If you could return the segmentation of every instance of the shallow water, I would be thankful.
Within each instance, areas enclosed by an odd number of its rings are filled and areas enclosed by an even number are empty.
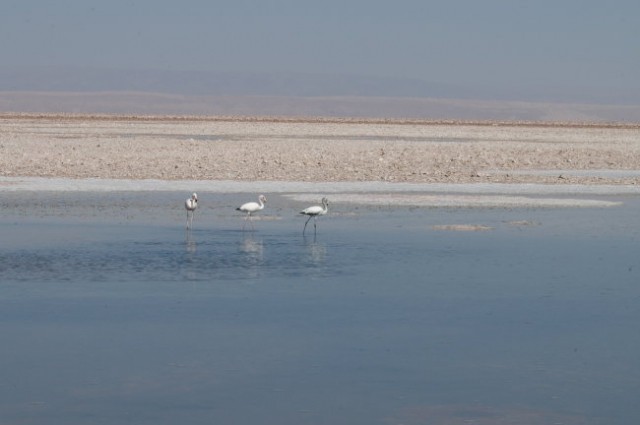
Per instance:
[[[51,193],[3,194],[0,221],[0,371],[0,422],[28,424],[175,424],[277,423],[282,424],[591,424],[628,425],[639,418],[640,348],[637,326],[640,320],[640,236],[636,225],[640,203],[636,196],[616,197],[624,205],[605,209],[448,209],[333,206],[331,215],[319,219],[316,237],[311,226],[302,237],[304,218],[295,215],[301,205],[285,197],[269,196],[269,210],[243,232],[243,219],[232,210],[246,195],[219,195],[215,205],[203,201],[192,232],[185,232],[181,193],[58,194]],[[458,224],[484,225],[491,230],[472,232],[442,231],[432,226]]]

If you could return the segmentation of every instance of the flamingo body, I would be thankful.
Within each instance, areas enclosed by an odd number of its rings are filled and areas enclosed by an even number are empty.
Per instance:
[[[322,215],[326,214],[326,210],[321,206],[311,206],[301,211],[301,215],[302,214],[310,216],[315,216]]]
[[[326,215],[328,212],[328,208],[329,204],[327,198],[322,198],[322,206],[311,206],[301,211],[300,214],[310,216],[305,223],[303,230],[303,235],[307,225],[310,219],[313,218],[314,220],[314,231],[318,230],[317,229],[316,218],[319,216]]]
[[[197,207],[198,198],[196,193],[194,192],[185,202],[185,208],[187,212],[187,221],[186,225],[187,229],[191,227],[192,225],[194,213]]]
[[[267,199],[264,195],[260,195],[257,202],[250,202],[242,204],[240,207],[236,208],[236,210],[248,213],[244,220],[250,220],[253,213],[264,209],[264,205],[267,201]]]

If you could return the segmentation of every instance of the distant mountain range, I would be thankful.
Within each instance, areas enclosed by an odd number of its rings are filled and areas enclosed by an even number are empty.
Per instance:
[[[233,96],[321,96],[325,97],[336,96],[404,97],[551,102],[621,104],[640,104],[640,90],[620,89],[616,90],[573,87],[543,87],[530,83],[524,86],[473,87],[429,82],[417,79],[363,76],[290,73],[246,73],[160,70],[123,70],[80,68],[41,68],[37,69],[8,70],[0,68],[0,91],[88,92],[107,91],[162,93],[186,95]]]
[[[56,91],[60,92],[109,91],[144,92],[189,95],[233,96],[386,96],[445,97],[452,94],[464,92],[459,87],[431,84],[417,80],[372,77],[338,76],[315,74],[282,74],[149,70],[126,71],[122,70],[88,69],[45,69],[14,71],[0,71],[0,91]]]
[[[590,90],[571,87],[470,87],[433,83],[415,79],[344,75],[244,73],[156,70],[64,69],[63,68],[16,70],[0,69],[0,112],[47,112],[203,114],[373,116],[446,119],[487,119],[640,121],[640,90]]]

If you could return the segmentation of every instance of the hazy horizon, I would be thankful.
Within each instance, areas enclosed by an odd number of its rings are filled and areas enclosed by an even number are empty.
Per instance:
[[[55,67],[16,68],[8,67],[0,68],[0,92],[136,92],[220,96],[291,96],[312,97],[345,96],[429,98],[476,100],[599,104],[640,105],[640,90],[620,89],[586,88],[569,84],[560,87],[530,84],[537,89],[529,94],[525,88],[507,84],[495,86],[482,85],[446,84],[413,78],[395,77],[378,77],[370,75],[302,73],[199,71],[149,69],[124,69],[59,66]]]
[[[5,42],[0,45],[0,92],[52,92],[56,93],[135,92],[189,96],[382,97],[582,104],[640,106],[640,47],[640,3],[628,0],[605,3],[592,0],[540,1],[535,3],[503,0],[442,2],[407,0],[391,3],[375,0],[304,2],[291,0],[214,2],[193,0],[178,4],[164,0],[115,0],[110,2],[63,0],[58,2],[6,0],[0,7],[0,36]]]

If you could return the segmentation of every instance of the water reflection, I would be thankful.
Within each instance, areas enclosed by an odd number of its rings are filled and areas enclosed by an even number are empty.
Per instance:
[[[197,253],[197,244],[195,239],[191,228],[185,230],[185,242],[184,246],[186,255],[184,256],[184,260],[181,267],[184,269],[184,274],[186,279],[190,281],[198,280],[200,271],[196,255]]]
[[[193,254],[196,253],[197,249],[197,244],[193,236],[193,233],[191,228],[190,228],[185,231],[185,248],[186,252]]]
[[[243,231],[243,237],[239,246],[240,251],[243,255],[244,259],[244,267],[248,272],[249,277],[255,278],[259,275],[260,267],[264,262],[264,243],[262,238],[255,236],[254,232],[244,233]]]
[[[303,236],[303,242],[307,256],[311,263],[317,266],[324,264],[326,260],[327,252],[327,248],[326,244],[317,241],[317,237],[315,234],[312,236]]]
[[[245,235],[242,241],[241,246],[241,251],[246,254],[248,258],[257,261],[262,261],[264,252],[264,246],[262,238],[255,238],[252,232],[251,234]]]

